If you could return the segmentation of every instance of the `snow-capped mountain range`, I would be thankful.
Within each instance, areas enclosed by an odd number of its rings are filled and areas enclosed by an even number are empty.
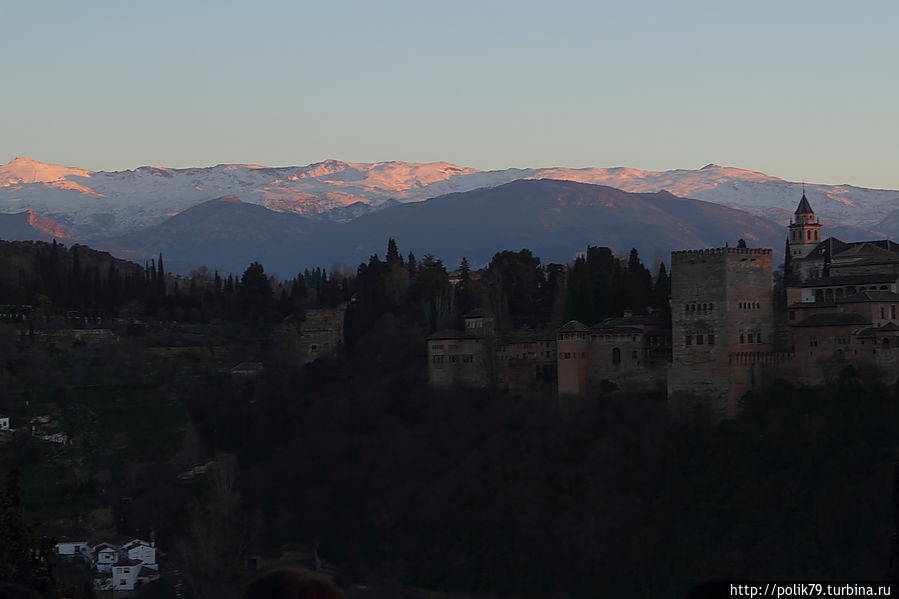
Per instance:
[[[105,172],[49,164],[18,157],[0,168],[0,213],[19,213],[28,210],[59,223],[75,238],[104,237],[124,234],[156,223],[210,199],[229,196],[274,210],[343,222],[392,204],[417,201],[445,194],[501,185],[518,179],[556,179],[604,185],[631,192],[648,193],[665,190],[677,196],[703,200],[738,208],[785,224],[801,196],[800,184],[756,172],[711,164],[696,170],[647,171],[628,168],[537,168],[484,171],[441,162],[423,164],[399,162],[353,163],[330,160],[305,166],[273,167],[231,164],[200,168],[166,168],[146,166],[127,171]],[[805,184],[806,192],[821,219],[873,229],[899,207],[899,191],[867,189],[853,186]]]

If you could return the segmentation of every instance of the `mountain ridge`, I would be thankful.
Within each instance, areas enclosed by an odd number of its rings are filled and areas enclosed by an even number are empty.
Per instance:
[[[292,212],[313,218],[347,221],[396,202],[407,203],[453,193],[500,185],[519,179],[547,178],[606,185],[638,194],[667,190],[677,196],[709,201],[780,221],[790,217],[803,186],[759,172],[711,164],[695,170],[648,171],[626,167],[600,168],[517,168],[483,171],[446,162],[418,163],[398,162],[353,163],[331,159],[303,166],[270,167],[259,165],[224,164],[208,167],[171,168],[145,166],[123,171],[91,171],[18,158],[0,167],[0,214],[31,209],[58,222],[77,237],[114,237],[156,224],[188,208],[217,197],[230,196],[280,212]],[[805,184],[805,189],[817,213],[824,219],[870,228],[885,220],[899,204],[899,191],[867,189],[853,186]]]
[[[474,267],[485,265],[497,251],[528,248],[547,262],[569,262],[589,245],[605,245],[623,253],[635,246],[645,260],[659,261],[672,249],[734,245],[741,236],[755,246],[782,248],[786,229],[749,213],[699,200],[680,198],[666,191],[636,194],[600,185],[546,179],[514,181],[500,186],[450,194],[418,202],[403,203],[360,216],[345,224],[274,212],[262,206],[238,201],[211,200],[181,213],[160,224],[107,241],[118,247],[151,255],[161,252],[168,259],[239,273],[253,260],[261,262],[268,271],[290,277],[302,268],[345,264],[354,267],[374,254],[383,254],[388,237],[393,237],[403,252],[431,253],[452,268],[465,256]]]

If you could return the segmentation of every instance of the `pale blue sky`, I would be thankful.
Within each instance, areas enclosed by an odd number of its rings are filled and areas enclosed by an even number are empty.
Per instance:
[[[447,161],[483,169],[546,166],[625,166],[656,170],[700,167],[709,162],[755,170],[792,180],[899,189],[899,102],[899,3],[888,1],[621,2],[555,1],[287,1],[92,0],[74,1],[1,0],[0,163],[18,156],[98,170],[115,170],[147,165],[182,167],[234,162],[295,166],[330,158],[352,161]]]

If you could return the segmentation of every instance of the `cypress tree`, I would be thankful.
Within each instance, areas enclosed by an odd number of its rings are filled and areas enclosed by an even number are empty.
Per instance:
[[[395,241],[392,237],[388,239],[388,245],[386,257],[386,261],[388,265],[396,264],[397,263],[402,264],[402,258],[398,251],[397,246]]]
[[[20,471],[14,467],[8,474],[5,492],[0,497],[0,558],[0,580],[18,584],[46,593],[53,597],[57,597],[51,563],[42,564],[38,554],[48,558],[47,551],[39,551],[31,537],[31,531],[25,524],[24,507],[21,497]]]
[[[157,292],[160,297],[165,297],[166,293],[166,288],[165,273],[162,254],[160,253],[158,257],[157,268],[157,273],[156,282]]]

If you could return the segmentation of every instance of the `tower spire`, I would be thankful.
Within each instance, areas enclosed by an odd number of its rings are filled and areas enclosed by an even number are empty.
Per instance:
[[[789,227],[789,235],[790,255],[791,259],[803,259],[820,243],[820,232],[821,226],[806,196],[804,181],[802,187],[802,196],[794,214],[794,218]]]

